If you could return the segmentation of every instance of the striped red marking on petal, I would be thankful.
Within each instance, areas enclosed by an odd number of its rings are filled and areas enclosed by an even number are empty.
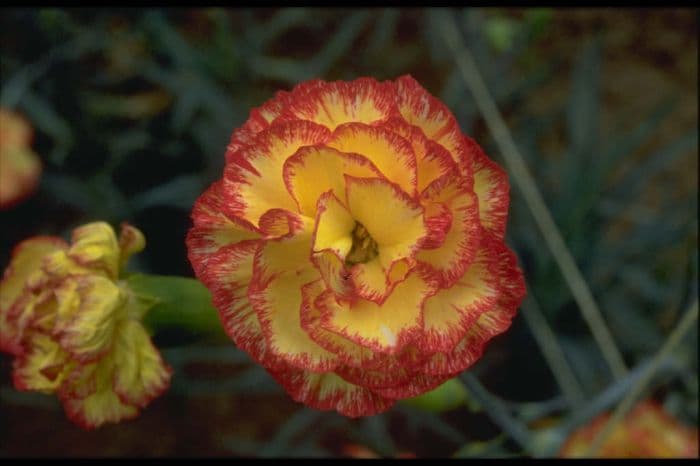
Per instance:
[[[283,209],[270,209],[260,217],[260,229],[265,239],[272,239],[284,237],[291,237],[311,227],[313,221],[308,217]]]
[[[409,381],[404,384],[390,387],[372,389],[374,392],[384,397],[397,400],[414,397],[436,388],[458,374],[451,374],[435,376],[421,374],[414,374]]]
[[[360,154],[370,160],[388,180],[396,184],[411,197],[416,197],[417,191],[416,156],[410,143],[398,134],[380,125],[372,126],[360,123],[347,123],[337,127],[333,132],[326,145],[342,152]]]
[[[329,410],[333,409],[346,416],[351,417],[367,416],[377,414],[386,411],[393,405],[394,401],[381,396],[364,387],[352,384],[344,380],[335,373],[312,373],[308,371],[290,369],[281,371],[270,371],[273,378],[282,384],[295,401],[320,410]]]
[[[330,137],[328,129],[307,121],[288,121],[274,124],[259,133],[255,138],[254,144],[236,152],[224,170],[223,185],[223,195],[226,202],[222,209],[230,217],[238,217],[257,227],[261,215],[273,208],[280,208],[292,211],[297,211],[296,203],[287,190],[283,180],[283,168],[285,161],[302,147],[324,143]]]
[[[439,209],[435,204],[442,204],[449,209],[451,217],[450,227],[444,235],[438,248],[424,248],[417,253],[415,258],[427,268],[443,288],[449,287],[463,275],[467,267],[476,255],[480,241],[482,229],[478,220],[478,201],[476,195],[470,190],[462,177],[458,175],[447,175],[436,180],[422,193],[422,201],[430,207],[426,207],[429,216],[440,215],[432,212]],[[428,241],[428,247],[435,243]]]
[[[431,183],[438,178],[450,173],[459,173],[459,167],[448,150],[441,145],[427,138],[420,128],[407,122],[402,118],[392,118],[382,125],[382,127],[389,129],[407,140],[411,145],[416,156],[417,166],[417,186],[418,192],[422,192]]]
[[[497,302],[493,307],[479,316],[462,340],[448,353],[438,352],[425,363],[422,370],[426,373],[435,375],[461,372],[479,359],[483,352],[485,345],[489,343],[493,337],[502,333],[509,328],[525,293],[524,281],[516,260],[515,255],[502,241],[494,241],[496,252],[501,293]]]
[[[332,130],[342,124],[350,122],[357,122],[369,124],[386,119],[397,114],[396,99],[393,85],[389,82],[381,83],[372,78],[363,77],[349,82],[340,81],[326,82],[318,80],[306,81],[296,86],[291,92],[289,102],[282,112],[279,120],[307,120],[325,126]]]
[[[274,98],[267,101],[259,107],[251,110],[249,117],[243,125],[233,131],[230,141],[225,154],[225,158],[227,163],[234,159],[236,152],[253,144],[258,133],[267,128],[282,112],[289,99],[289,93],[284,91],[279,91]]]
[[[337,301],[330,295],[325,294],[315,302],[321,313],[321,324],[324,329],[335,332],[361,346],[386,354],[398,354],[406,346],[420,336],[423,324],[422,307],[425,300],[435,291],[432,284],[426,281],[417,273],[411,273],[405,280],[400,282],[382,305],[366,300],[357,300],[352,303]]]
[[[448,108],[438,99],[433,96],[408,74],[396,80],[399,111],[407,122],[420,128],[427,137],[441,145],[449,152],[464,176],[471,180],[471,159],[472,155],[464,140],[463,135],[456,120]]]
[[[267,362],[267,349],[258,318],[248,299],[248,287],[253,275],[253,262],[255,254],[263,242],[260,240],[247,240],[221,248],[210,260],[208,265],[203,274],[200,278],[210,290],[212,294],[212,301],[218,312],[225,331],[238,347],[251,355],[253,359],[262,364]]]
[[[510,187],[507,174],[500,166],[488,158],[475,142],[469,138],[465,138],[471,143],[474,155],[473,169],[474,175],[474,190],[479,199],[479,212],[481,224],[487,229],[496,234],[499,238],[503,238],[505,233],[509,203],[509,191]]]
[[[288,191],[295,200],[301,213],[311,216],[316,214],[317,204],[322,194],[331,191],[340,198],[344,198],[345,186],[345,180],[344,175],[359,177],[371,177],[384,178],[384,176],[369,159],[359,154],[342,152],[326,146],[319,145],[302,148],[285,161],[283,169],[283,178]]]
[[[222,181],[216,181],[195,202],[191,216],[194,225],[189,231],[186,238],[186,243],[188,251],[188,258],[197,276],[201,277],[206,268],[209,257],[222,247],[231,244],[241,241],[259,238],[260,234],[259,230],[251,225],[236,218],[229,218],[223,211],[223,204]]]
[[[497,245],[489,236],[484,235],[476,258],[470,263],[463,276],[449,288],[440,290],[426,301],[423,308],[424,316],[424,335],[417,343],[418,347],[423,351],[430,353],[441,351],[450,351],[462,338],[481,315],[495,306],[501,292],[500,285]]]

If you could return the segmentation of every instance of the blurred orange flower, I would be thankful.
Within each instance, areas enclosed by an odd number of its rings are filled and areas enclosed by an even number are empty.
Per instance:
[[[28,123],[17,114],[4,109],[0,109],[0,210],[6,209],[16,204],[33,192],[37,185],[41,174],[41,163],[39,158],[31,149],[32,130]]]
[[[334,409],[347,416],[365,416],[388,410],[396,400],[415,396],[437,387],[479,360],[486,342],[507,329],[526,290],[513,252],[503,243],[510,194],[507,176],[472,139],[462,134],[451,111],[408,75],[391,82],[362,78],[349,82],[307,81],[253,109],[247,122],[232,134],[222,180],[216,182],[197,200],[192,213],[194,225],[187,237],[189,257],[198,278],[209,287],[228,335],[272,374],[297,401],[319,409]]]
[[[163,393],[169,384],[171,369],[165,365],[140,320],[149,306],[138,298],[120,278],[120,273],[130,255],[143,249],[145,241],[141,231],[124,223],[118,240],[111,226],[101,221],[75,228],[71,245],[56,237],[40,236],[25,240],[14,249],[11,261],[0,284],[0,349],[14,355],[13,378],[16,389],[58,394],[70,419],[87,429],[133,417],[153,399]]]
[[[685,426],[669,415],[656,402],[646,401],[640,403],[616,426],[600,448],[597,457],[606,458],[679,458],[698,457],[698,429]],[[565,457],[580,457],[585,455],[591,442],[605,425],[610,417],[610,413],[605,413],[577,431],[569,438],[561,451],[560,456]]]

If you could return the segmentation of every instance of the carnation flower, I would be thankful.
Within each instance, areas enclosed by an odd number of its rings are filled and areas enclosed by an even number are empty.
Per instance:
[[[56,237],[40,236],[25,240],[14,249],[10,263],[0,284],[0,350],[14,354],[13,379],[16,389],[58,394],[70,419],[87,429],[137,416],[139,411],[168,387],[171,371],[165,364],[140,321],[147,307],[119,277],[130,255],[143,249],[145,241],[141,231],[127,224],[122,225],[119,240],[109,224],[97,222],[74,229],[71,245]]]
[[[30,145],[32,136],[32,130],[28,123],[18,115],[0,108],[0,210],[6,209],[14,205],[26,197],[36,188],[41,172],[41,163],[38,157],[32,150]]]
[[[596,456],[603,458],[679,458],[698,457],[698,431],[682,424],[668,414],[655,401],[645,401],[638,404],[613,430],[602,445]],[[560,452],[561,457],[580,457],[586,454],[593,440],[604,427],[610,419],[610,413],[605,413],[571,435]]]
[[[187,237],[188,253],[196,275],[211,290],[224,327],[236,344],[264,366],[295,400],[319,409],[334,409],[347,416],[371,415],[386,410],[397,400],[422,394],[460,373],[479,359],[487,341],[507,329],[526,290],[513,253],[504,243],[509,187],[506,173],[486,155],[472,139],[462,134],[452,113],[408,75],[391,82],[362,78],[349,82],[307,81],[253,109],[248,120],[232,134],[223,175],[197,200],[192,215],[194,225]]]

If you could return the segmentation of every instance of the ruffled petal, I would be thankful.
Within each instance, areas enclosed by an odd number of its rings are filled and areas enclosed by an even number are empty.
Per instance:
[[[421,250],[415,255],[416,259],[429,267],[443,288],[450,286],[463,275],[469,263],[474,259],[481,237],[481,228],[478,221],[479,210],[476,195],[468,189],[461,178],[454,176],[447,176],[439,179],[432,183],[423,193],[423,200],[426,204],[434,206],[427,208],[428,220],[432,227],[429,243],[432,247],[431,240],[435,239],[435,229],[432,219],[440,215],[440,210],[435,209],[435,204],[443,204],[450,212],[450,218],[449,230],[443,233],[439,247]]]
[[[139,412],[137,407],[123,402],[112,388],[115,366],[112,357],[106,357],[98,362],[83,366],[78,366],[76,371],[72,374],[73,380],[62,387],[59,395],[62,399],[67,416],[74,422],[88,430],[96,428],[106,423],[116,423],[121,421],[135,418]]]
[[[417,186],[418,192],[422,192],[430,183],[439,178],[450,173],[455,173],[459,172],[458,165],[453,159],[449,151],[439,144],[427,138],[420,128],[408,123],[402,118],[393,118],[383,125],[383,127],[389,129],[402,137],[410,143],[416,157],[417,165],[416,169],[417,173]]]
[[[24,241],[17,245],[12,252],[10,263],[4,273],[3,278],[0,282],[0,350],[16,354],[21,351],[18,345],[22,335],[22,326],[17,325],[18,321],[25,321],[30,317],[25,315],[30,309],[26,306],[17,306],[12,313],[10,308],[20,297],[31,275],[42,274],[39,270],[44,259],[47,255],[53,252],[66,249],[68,245],[61,239],[56,237],[38,236]]]
[[[59,316],[54,332],[58,338],[62,347],[75,359],[81,362],[89,362],[101,357],[111,349],[117,322],[126,316],[124,306],[127,297],[111,280],[98,275],[84,275],[73,278],[78,287],[65,298],[77,306],[64,306],[66,312]]]
[[[300,212],[308,216],[315,216],[318,201],[323,193],[330,191],[339,197],[344,197],[345,183],[344,175],[359,177],[382,177],[381,172],[366,157],[356,154],[341,152],[329,147],[303,147],[285,162],[283,177],[288,190],[297,202]]]
[[[419,345],[425,352],[449,351],[457,344],[481,314],[492,308],[496,303],[500,295],[496,246],[486,240],[481,246],[474,261],[470,263],[464,275],[453,285],[449,288],[440,290],[434,295],[427,299],[424,305],[424,336],[419,341]]]
[[[263,130],[269,127],[271,122],[279,116],[289,93],[281,91],[276,97],[266,102],[260,107],[251,110],[249,117],[242,127],[234,130],[227,149],[225,156],[227,164],[235,158],[235,154],[240,150],[254,144],[256,136]]]
[[[339,361],[350,366],[367,368],[376,366],[377,361],[384,356],[369,349],[362,347],[334,332],[329,331],[322,326],[321,313],[320,309],[317,305],[318,300],[324,299],[324,293],[328,293],[319,281],[306,284],[302,289],[301,324],[304,331],[317,343],[322,347],[338,356]]]
[[[118,279],[120,259],[120,250],[118,242],[113,229],[110,225],[105,222],[96,222],[84,225],[73,230],[72,239],[72,243],[67,252],[68,256],[77,263],[85,267],[92,269],[101,269],[112,279]]]
[[[427,137],[443,146],[449,152],[464,176],[471,178],[471,172],[472,154],[464,140],[463,135],[455,118],[445,105],[429,93],[417,82],[412,77],[405,75],[396,80],[398,103],[400,113],[407,122],[420,128]]]
[[[371,237],[378,245],[379,257],[385,269],[394,261],[407,257],[411,257],[417,250],[428,233],[423,217],[423,210],[421,206],[410,198],[395,185],[384,180],[375,178],[366,178],[362,179],[346,176],[346,196],[348,208],[354,219],[365,227]]]
[[[301,147],[315,145],[325,142],[329,135],[328,129],[306,121],[291,121],[274,124],[257,135],[254,144],[237,152],[233,160],[226,165],[224,172],[224,196],[225,200],[224,211],[231,217],[239,217],[257,228],[260,217],[268,210],[278,208],[296,212],[297,208],[296,203],[287,190],[283,180],[283,163]]]
[[[486,156],[476,143],[471,140],[474,155],[473,169],[474,173],[474,190],[479,200],[479,215],[481,224],[488,230],[496,234],[499,238],[503,238],[505,233],[509,203],[509,188],[508,177],[505,171]]]
[[[163,361],[158,351],[152,343],[150,337],[139,322],[130,319],[125,321],[119,326],[112,350],[115,365],[114,378],[114,391],[123,403],[143,408],[152,400],[162,394],[168,387],[172,370]]]
[[[260,234],[251,227],[235,222],[223,213],[223,206],[222,181],[217,181],[208,188],[195,202],[192,213],[193,228],[188,232],[186,240],[189,260],[197,276],[202,276],[207,267],[207,263],[211,255],[223,246],[241,241],[259,238]]]
[[[13,384],[19,390],[34,390],[49,393],[55,391],[63,382],[71,370],[72,366],[69,362],[69,355],[62,349],[58,343],[49,336],[43,333],[33,332],[26,347],[27,351],[13,361]]]
[[[282,371],[271,371],[272,375],[290,394],[294,400],[317,409],[326,410],[333,409],[348,417],[355,417],[373,415],[386,411],[393,405],[393,401],[382,397],[366,388],[349,383],[333,372],[319,374],[303,370],[290,369]]]
[[[426,373],[436,375],[461,372],[478,360],[481,356],[485,346],[492,338],[508,329],[520,303],[525,294],[524,281],[515,256],[502,241],[493,241],[501,293],[497,302],[492,308],[482,313],[479,317],[470,327],[463,339],[449,352],[439,352],[432,356],[424,365],[422,370]]]
[[[210,260],[205,272],[201,278],[211,291],[213,304],[217,308],[225,330],[239,348],[249,353],[259,364],[266,360],[267,349],[259,320],[249,301],[247,292],[253,273],[253,260],[261,242],[256,240],[248,240],[227,246],[218,251]]]
[[[326,145],[343,152],[361,154],[372,162],[386,178],[400,186],[402,190],[412,196],[416,194],[416,157],[409,142],[397,134],[381,126],[371,126],[359,123],[347,123],[336,128]]]
[[[378,121],[384,120],[396,114],[395,92],[391,83],[380,83],[370,78],[360,78],[350,82],[337,81],[333,82],[325,82],[318,80],[312,80],[300,84],[292,90],[281,118],[291,120],[298,119],[311,121],[333,130],[339,125],[350,122],[372,123]]]
[[[138,229],[127,223],[122,223],[118,241],[120,253],[120,268],[124,267],[132,255],[140,252],[145,248],[146,242],[143,233]]]
[[[316,343],[303,329],[301,324],[302,286],[317,278],[318,274],[312,267],[299,275],[290,273],[286,273],[275,276],[266,282],[259,282],[254,278],[250,286],[249,297],[261,323],[265,340],[271,354],[293,366],[319,372],[333,370],[338,364],[337,356]]]
[[[424,301],[433,291],[433,287],[416,272],[400,282],[382,305],[366,300],[358,300],[353,303],[339,302],[327,294],[319,304],[323,328],[339,334],[359,345],[384,353],[395,354],[419,335],[423,324],[422,307]]]

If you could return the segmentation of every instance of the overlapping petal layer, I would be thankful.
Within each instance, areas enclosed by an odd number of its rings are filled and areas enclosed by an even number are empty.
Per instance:
[[[120,272],[130,255],[144,249],[145,241],[141,231],[124,223],[118,239],[109,224],[97,222],[74,229],[71,245],[56,237],[37,237],[26,240],[14,249],[11,261],[0,284],[0,348],[15,355],[13,366],[13,382],[18,389],[57,393],[71,419],[85,428],[95,428],[107,422],[117,422],[135,417],[139,411],[168,387],[171,372],[152,343],[140,320],[147,306],[120,279]]]
[[[308,81],[281,93],[251,112],[249,120],[234,132],[227,150],[224,176],[199,198],[192,213],[194,225],[187,238],[190,259],[197,276],[210,288],[225,328],[235,343],[268,369],[295,400],[320,409],[334,409],[348,416],[370,415],[387,409],[398,399],[418,395],[442,383],[476,362],[489,340],[507,329],[526,290],[514,255],[503,242],[508,206],[508,176],[469,138],[463,135],[449,110],[408,75],[391,82],[378,82],[368,77],[349,82]]]

